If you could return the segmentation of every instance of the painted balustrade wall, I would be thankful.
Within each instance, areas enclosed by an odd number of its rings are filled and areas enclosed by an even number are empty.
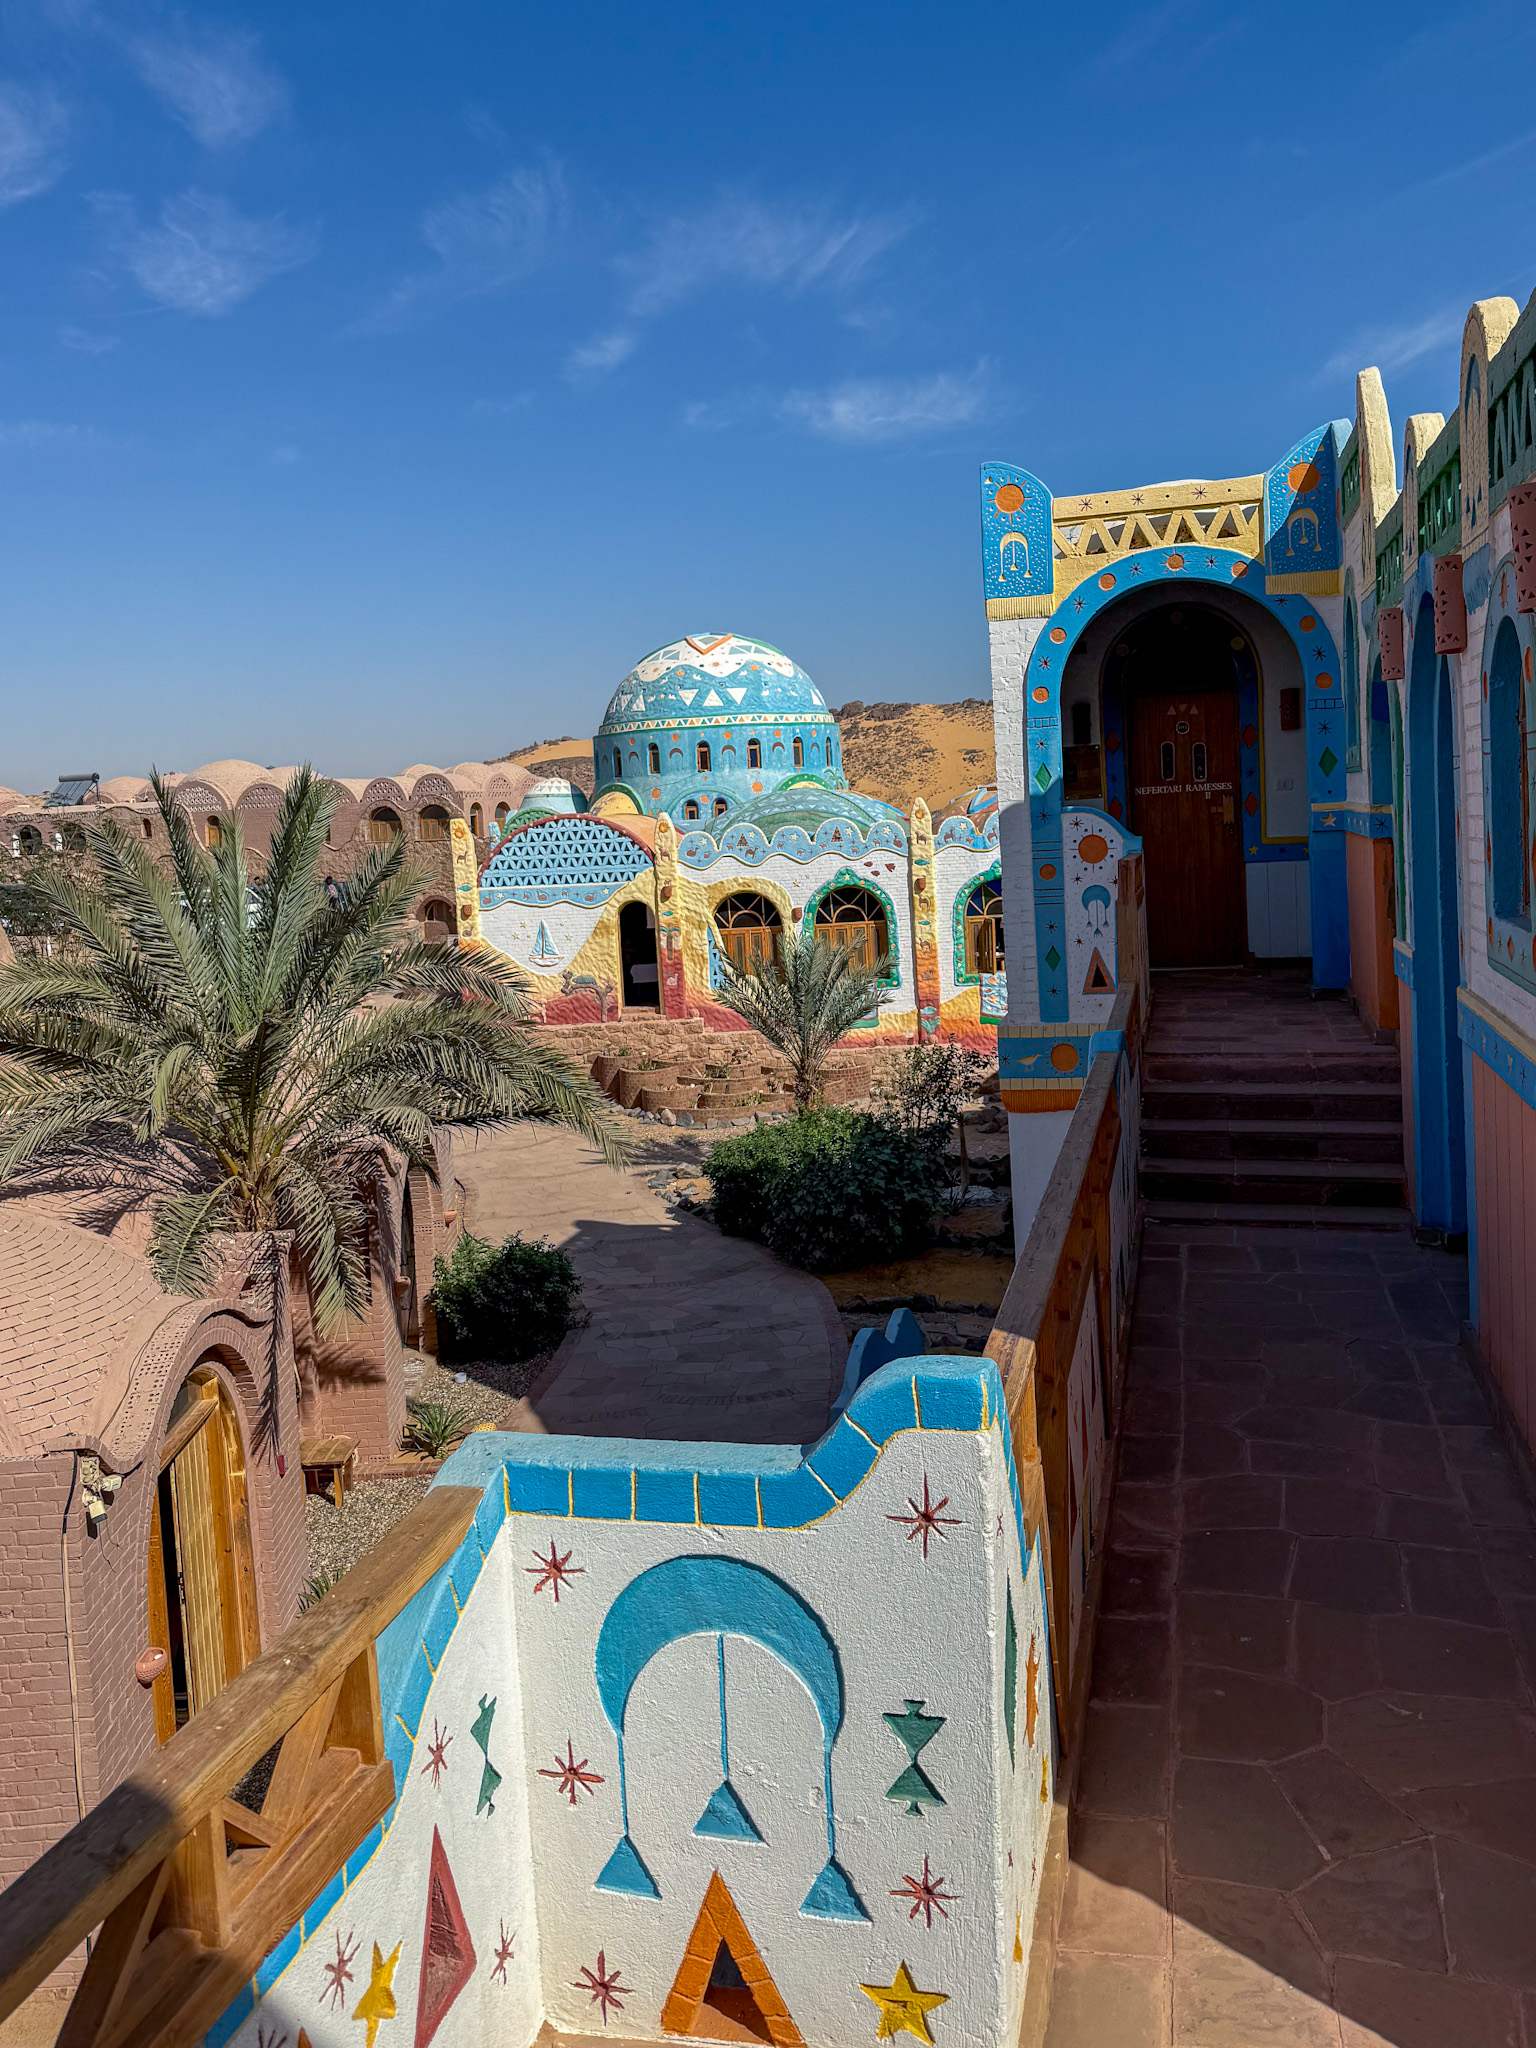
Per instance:
[[[325,2048],[533,2041],[541,2026],[637,2040],[708,2031],[752,2003],[777,2044],[874,2041],[905,2018],[934,2043],[1000,2044],[1017,2036],[1055,1784],[1056,1755],[1040,1524],[1021,1499],[1001,1376],[986,1359],[895,1355],[861,1384],[814,1448],[656,1445],[558,1437],[472,1439],[444,1469],[443,1482],[483,1488],[477,1520],[459,1555],[381,1638],[379,1671],[398,1802],[207,2038],[257,2048]]]

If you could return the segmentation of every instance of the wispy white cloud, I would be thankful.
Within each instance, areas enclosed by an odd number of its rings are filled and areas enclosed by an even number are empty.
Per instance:
[[[0,421],[0,448],[38,449],[51,446],[84,444],[94,438],[90,430],[74,424],[32,419],[13,421]]]
[[[1330,357],[1319,373],[1317,382],[1330,381],[1371,364],[1387,374],[1461,340],[1466,312],[1449,305],[1420,320],[1362,331],[1353,341]]]
[[[98,195],[95,202],[110,231],[119,257],[141,288],[156,301],[177,311],[203,316],[224,315],[273,278],[312,259],[318,248],[318,234],[311,228],[294,227],[282,216],[254,217],[240,214],[224,197],[191,191],[163,203],[158,226],[140,226],[130,201],[120,195]]]
[[[0,206],[13,205],[41,193],[56,181],[64,166],[63,145],[69,121],[62,102],[49,90],[30,91],[9,81],[0,81]]]
[[[983,413],[988,398],[984,374],[980,368],[967,376],[946,372],[918,378],[852,379],[824,389],[791,391],[778,404],[779,417],[822,437],[846,443],[876,443],[943,431],[974,421]]]
[[[638,343],[638,337],[632,330],[614,329],[596,336],[572,350],[567,363],[567,376],[573,381],[585,381],[606,375],[632,355]]]
[[[725,197],[699,212],[674,215],[655,224],[640,250],[621,259],[619,269],[629,280],[628,309],[638,317],[649,317],[698,292],[725,285],[742,284],[796,294],[817,288],[845,288],[857,282],[911,227],[910,217],[896,214],[836,216],[821,208],[776,206],[749,199]]]
[[[250,140],[288,108],[288,91],[282,76],[262,57],[255,37],[248,32],[179,24],[173,34],[134,36],[127,41],[128,54],[143,81],[204,147],[221,150]]]
[[[103,355],[115,349],[119,344],[120,337],[96,333],[66,324],[60,328],[58,338],[61,345],[75,352],[91,355]]]
[[[475,401],[472,409],[479,416],[490,418],[506,418],[519,415],[527,411],[534,403],[534,394],[529,390],[508,397],[486,398]]]
[[[496,294],[528,279],[561,257],[571,228],[571,203],[560,166],[550,163],[509,171],[483,191],[463,194],[427,211],[421,222],[421,236],[437,260],[434,268],[404,277],[364,321],[364,328],[392,328],[437,305]]]

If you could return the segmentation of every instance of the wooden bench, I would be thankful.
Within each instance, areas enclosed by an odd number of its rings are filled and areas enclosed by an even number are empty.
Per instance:
[[[329,1493],[338,1508],[342,1506],[345,1492],[350,1491],[354,1481],[357,1450],[356,1440],[342,1434],[321,1439],[302,1440],[299,1447],[306,1492]]]

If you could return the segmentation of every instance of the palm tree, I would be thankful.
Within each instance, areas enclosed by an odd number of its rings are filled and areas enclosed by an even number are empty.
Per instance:
[[[223,819],[215,847],[205,852],[159,776],[152,783],[171,851],[167,867],[109,816],[91,829],[85,874],[48,871],[35,883],[70,941],[58,955],[0,969],[0,1183],[50,1179],[148,1206],[150,1263],[165,1289],[196,1294],[209,1282],[221,1233],[262,1236],[276,1311],[283,1264],[274,1233],[291,1233],[293,1258],[318,1330],[330,1335],[366,1307],[368,1214],[364,1194],[382,1145],[435,1173],[433,1130],[483,1131],[523,1118],[561,1123],[585,1136],[616,1166],[627,1145],[596,1086],[521,1027],[529,1015],[522,979],[499,955],[416,941],[408,909],[422,882],[399,836],[370,850],[342,884],[321,879],[334,797],[307,766],[287,786],[262,879],[253,882],[238,815]]]
[[[825,1064],[839,1040],[875,1007],[889,970],[885,956],[868,966],[857,953],[817,939],[807,923],[783,945],[778,955],[740,969],[727,957],[721,961],[726,981],[716,993],[721,1004],[742,1018],[792,1063],[797,1114],[805,1114],[821,1100]]]

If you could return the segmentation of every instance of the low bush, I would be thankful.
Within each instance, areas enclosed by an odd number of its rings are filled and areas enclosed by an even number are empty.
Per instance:
[[[520,1363],[556,1347],[570,1327],[581,1284],[567,1256],[544,1240],[526,1240],[514,1232],[498,1247],[465,1232],[447,1259],[438,1257],[429,1303],[436,1317],[439,1358],[445,1363]]]
[[[714,1146],[706,1168],[714,1189],[713,1216],[723,1231],[760,1240],[787,1262],[817,1272],[898,1258],[922,1243],[945,1180],[935,1145],[904,1131],[896,1117],[828,1108],[780,1123],[766,1124]]]
[[[407,1403],[408,1419],[401,1441],[402,1449],[419,1451],[434,1459],[442,1459],[475,1427],[475,1416],[469,1409],[441,1401],[412,1401]]]

